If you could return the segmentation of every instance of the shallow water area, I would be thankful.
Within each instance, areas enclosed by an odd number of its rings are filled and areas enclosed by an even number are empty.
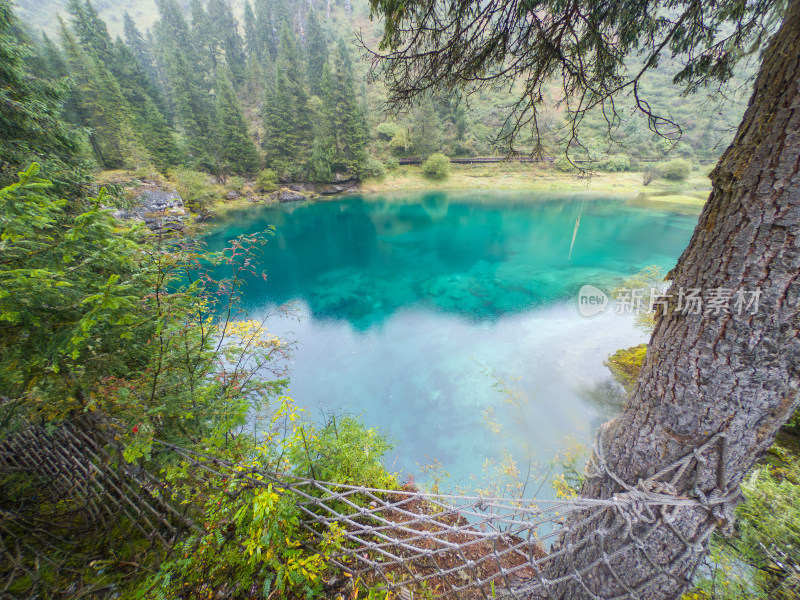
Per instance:
[[[352,412],[389,435],[397,445],[386,461],[388,468],[422,478],[419,467],[436,460],[449,475],[442,489],[485,489],[508,475],[513,461],[523,481],[530,474],[527,495],[535,492],[557,454],[575,442],[589,443],[593,430],[617,410],[623,397],[603,363],[614,350],[646,341],[647,335],[635,328],[633,315],[615,313],[613,302],[603,313],[587,318],[578,313],[577,292],[584,283],[606,290],[651,264],[670,270],[690,238],[698,215],[628,198],[574,193],[568,194],[465,192],[351,197],[329,201],[250,208],[226,213],[206,238],[211,250],[222,248],[233,236],[276,228],[261,261],[268,280],[251,279],[245,289],[244,305],[253,318],[285,302],[295,302],[302,319],[270,318],[269,331],[295,339],[299,346],[293,357],[291,395],[300,404],[313,410]],[[539,496],[552,495],[546,485]]]

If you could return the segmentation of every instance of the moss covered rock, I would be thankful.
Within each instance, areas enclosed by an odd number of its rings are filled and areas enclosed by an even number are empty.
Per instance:
[[[642,343],[641,345],[619,350],[610,356],[605,363],[611,371],[614,376],[623,386],[628,392],[632,391],[637,379],[646,355],[647,345]]]

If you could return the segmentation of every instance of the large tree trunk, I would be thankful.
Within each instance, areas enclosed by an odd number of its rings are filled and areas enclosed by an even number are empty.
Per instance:
[[[581,497],[605,500],[617,495],[626,507],[572,513],[543,577],[550,580],[583,570],[580,576],[549,584],[551,599],[639,597],[649,600],[676,598],[685,589],[707,548],[710,532],[729,518],[743,476],[773,441],[777,431],[797,407],[800,376],[800,280],[800,0],[792,0],[785,20],[767,48],[750,102],[736,137],[712,174],[713,189],[691,240],[672,275],[670,308],[659,315],[639,381],[623,414],[601,428]],[[700,288],[705,298],[721,287],[734,293],[730,314],[702,314],[683,314],[676,311],[679,291]],[[755,292],[762,292],[757,312],[735,309],[736,291]],[[674,505],[656,510],[652,516],[636,502],[649,496]],[[653,476],[699,448],[703,449],[687,461],[684,468]],[[678,498],[695,499],[695,506],[674,506]]]

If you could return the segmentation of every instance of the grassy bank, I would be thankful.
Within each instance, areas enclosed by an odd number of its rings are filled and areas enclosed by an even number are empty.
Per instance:
[[[369,179],[363,182],[359,194],[389,194],[397,192],[421,192],[471,190],[509,191],[574,192],[581,191],[621,195],[648,203],[656,202],[672,205],[677,211],[683,207],[693,212],[704,204],[710,191],[710,182],[704,171],[695,171],[685,181],[669,181],[658,178],[645,187],[642,172],[598,173],[582,177],[552,169],[519,163],[495,163],[468,165],[453,164],[448,179],[433,180],[425,176],[419,166],[402,166],[390,172],[382,179]],[[254,204],[248,197],[252,192],[252,181],[237,188],[241,195],[234,199],[225,198],[232,186],[217,184],[211,176],[204,175],[187,187],[173,176],[167,179],[157,174],[144,175],[127,171],[105,171],[97,176],[97,185],[130,188],[143,179],[150,179],[176,187],[192,210],[196,210],[199,203],[210,214],[219,216],[230,210],[239,210]],[[338,194],[323,198],[334,200],[343,196]],[[258,194],[260,201],[255,203],[263,205],[264,194]]]
[[[661,201],[669,203],[702,206],[707,198],[710,188],[710,182],[704,172],[695,171],[686,181],[674,182],[658,179],[645,186],[641,172],[597,173],[587,177],[578,177],[573,174],[521,163],[494,163],[490,164],[462,165],[453,164],[449,178],[441,181],[432,180],[424,176],[419,166],[403,166],[392,171],[382,180],[366,180],[362,186],[362,193],[379,193],[411,191],[464,190],[549,191],[582,191],[603,192],[635,196],[644,195],[649,200]]]

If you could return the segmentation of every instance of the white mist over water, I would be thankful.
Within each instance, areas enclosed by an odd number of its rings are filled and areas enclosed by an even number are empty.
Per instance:
[[[290,396],[313,413],[328,412],[352,414],[388,435],[397,444],[385,463],[392,470],[421,479],[420,466],[437,460],[451,477],[444,484],[445,489],[473,489],[491,484],[496,474],[483,472],[486,459],[500,460],[505,450],[512,456],[525,478],[530,455],[534,474],[546,472],[557,454],[567,448],[572,440],[589,445],[595,428],[613,414],[623,395],[603,363],[613,351],[647,341],[647,336],[634,327],[634,317],[607,311],[591,318],[581,317],[576,302],[537,308],[529,311],[478,322],[452,314],[415,308],[397,311],[384,322],[364,332],[354,330],[346,320],[313,318],[306,306],[298,305],[300,321],[276,316],[266,322],[270,332],[299,342],[291,364]],[[514,399],[496,389],[497,379],[513,391]]]

